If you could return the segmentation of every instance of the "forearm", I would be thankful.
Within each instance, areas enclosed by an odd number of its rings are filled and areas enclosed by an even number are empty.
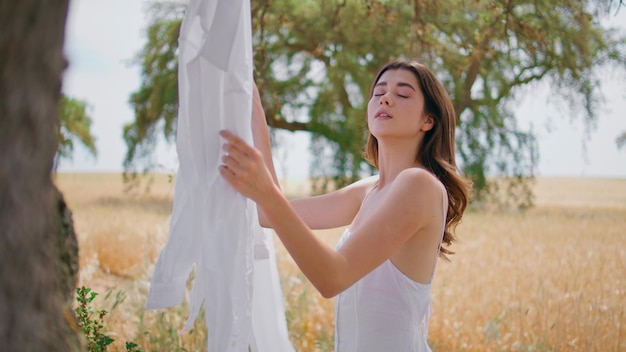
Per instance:
[[[255,148],[259,150],[263,156],[264,161],[269,171],[276,186],[280,189],[280,185],[276,174],[272,155],[270,137],[265,115],[258,92],[255,86],[253,102],[252,125],[252,129],[253,141]],[[269,227],[267,219],[260,207],[258,209],[259,221],[262,226]]]
[[[226,140],[223,148],[226,153],[222,159],[223,164],[219,166],[219,172],[233,188],[243,195],[255,201],[260,212],[264,214],[268,222],[274,229],[290,254],[303,272],[324,297],[329,297],[333,296],[345,288],[347,283],[348,267],[345,257],[335,251],[315,236],[282,193],[264,162],[262,153],[231,132],[222,129],[220,136]]]
[[[263,118],[263,122],[259,121],[253,121],[253,129],[252,127],[254,147],[258,149],[262,153],[264,161],[268,169],[269,170],[276,185],[280,188],[280,186],[276,174],[271,151],[271,145],[270,141],[269,130]]]
[[[341,277],[347,264],[345,258],[318,238],[298,215],[289,202],[282,194],[279,189],[275,189],[257,205],[263,210],[268,222],[275,231],[283,244],[300,269],[321,294],[325,297],[332,297],[344,289]]]

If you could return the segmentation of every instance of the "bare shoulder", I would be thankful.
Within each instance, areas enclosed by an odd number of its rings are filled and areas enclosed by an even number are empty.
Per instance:
[[[442,199],[442,193],[443,185],[432,173],[420,168],[409,168],[399,173],[392,186],[394,188],[393,192],[398,196],[406,199],[411,204],[424,210],[433,209],[438,209],[438,207],[432,207],[433,204],[439,204]]]
[[[440,194],[441,190],[442,184],[433,174],[423,169],[414,167],[406,169],[399,173],[396,180],[396,187],[401,187],[409,190],[413,190],[423,192],[430,190],[434,191]]]

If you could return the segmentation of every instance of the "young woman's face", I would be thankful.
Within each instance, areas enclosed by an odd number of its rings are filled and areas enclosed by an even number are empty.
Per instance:
[[[398,69],[385,71],[379,79],[374,88],[373,94],[368,104],[368,126],[371,133],[378,139],[388,136],[408,137],[412,138],[432,128],[432,118],[424,115],[424,97],[416,78],[412,72],[404,69]]]

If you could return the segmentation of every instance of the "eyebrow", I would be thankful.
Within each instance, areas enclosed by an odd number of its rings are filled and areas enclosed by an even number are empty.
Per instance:
[[[415,91],[417,90],[409,83],[404,82],[400,82],[396,85],[399,87],[408,87]],[[387,86],[387,82],[385,81],[381,81],[383,82],[379,82],[374,86],[376,87],[383,86]]]

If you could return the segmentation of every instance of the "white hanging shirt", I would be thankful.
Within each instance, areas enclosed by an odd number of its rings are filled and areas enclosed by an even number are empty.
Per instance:
[[[157,261],[146,306],[150,309],[163,308],[183,303],[186,280],[195,266],[194,283],[190,295],[190,316],[183,331],[191,327],[204,302],[208,332],[208,351],[220,351],[293,351],[287,335],[281,294],[270,234],[260,228],[255,203],[239,194],[219,175],[218,167],[221,163],[221,141],[218,133],[222,128],[232,131],[251,144],[252,76],[252,49],[249,0],[191,0],[183,20],[179,40],[179,66],[178,70],[179,108],[177,127],[177,148],[180,164],[176,180],[169,238]]]

